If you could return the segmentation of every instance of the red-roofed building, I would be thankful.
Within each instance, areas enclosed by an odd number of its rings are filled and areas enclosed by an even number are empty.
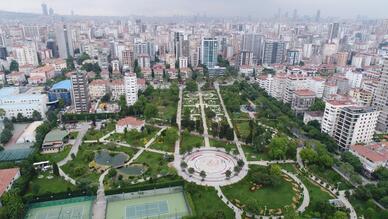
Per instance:
[[[145,123],[144,120],[140,120],[134,117],[129,116],[119,120],[116,125],[116,132],[119,133],[124,133],[126,128],[127,131],[134,129],[141,131],[144,126]]]
[[[350,147],[350,151],[353,155],[357,156],[363,165],[364,170],[369,174],[373,173],[376,170],[380,167],[387,167],[388,161],[388,142],[380,142],[378,143],[373,143],[365,145],[355,144],[357,145],[351,145]]]
[[[0,197],[6,192],[10,190],[13,184],[20,176],[20,169],[18,168],[11,168],[9,169],[0,169]]]

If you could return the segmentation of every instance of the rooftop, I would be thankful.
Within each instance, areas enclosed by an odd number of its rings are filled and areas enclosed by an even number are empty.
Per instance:
[[[0,169],[0,196],[5,192],[7,188],[14,178],[19,171],[19,168],[12,168],[8,169]]]
[[[52,130],[45,136],[44,143],[58,141],[62,141],[68,134],[68,132],[64,130],[57,129],[53,129],[55,130]]]
[[[295,95],[300,96],[314,96],[316,95],[314,91],[307,89],[299,89],[301,90],[296,90],[294,91]]]
[[[374,143],[366,145],[359,145],[359,144],[350,146],[352,147],[350,148],[359,155],[366,158],[371,161],[374,162],[388,161],[388,142],[383,142],[381,143]]]
[[[128,125],[135,126],[140,126],[144,125],[144,121],[142,120],[140,120],[134,117],[129,116],[119,120],[117,123],[118,126],[124,126]]]
[[[61,81],[57,83],[52,86],[51,90],[60,89],[64,89],[71,90],[72,85],[71,84],[71,80],[64,80],[62,81]]]

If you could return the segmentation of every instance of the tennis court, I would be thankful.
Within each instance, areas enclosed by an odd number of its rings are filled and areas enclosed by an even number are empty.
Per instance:
[[[26,219],[91,219],[92,202],[93,198],[83,197],[78,198],[69,199],[38,203],[31,205],[29,210],[27,213]]]
[[[30,148],[26,148],[24,149],[14,149],[4,150],[0,152],[0,162],[4,161],[16,161],[25,159],[32,153],[34,149]]]
[[[189,209],[186,202],[183,192],[180,191],[166,194],[150,195],[149,194],[144,196],[142,195],[134,196],[130,199],[117,201],[108,201],[106,219],[141,219],[145,218],[150,219],[172,219],[181,218],[185,216],[189,215]]]

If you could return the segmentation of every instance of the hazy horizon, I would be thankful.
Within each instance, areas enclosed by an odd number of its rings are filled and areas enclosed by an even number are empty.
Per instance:
[[[10,1],[0,1],[0,10],[19,12],[41,13],[41,4],[46,3],[49,8],[53,8],[56,13],[65,15],[70,14],[72,10],[78,15],[111,16],[125,16],[132,15],[153,16],[196,15],[196,14],[221,17],[239,16],[259,18],[264,18],[274,16],[280,8],[282,13],[288,12],[288,16],[292,18],[294,9],[298,11],[298,16],[315,16],[317,10],[321,10],[321,17],[330,17],[353,18],[359,15],[371,18],[387,18],[386,8],[388,8],[388,1],[384,0],[372,0],[368,1],[356,0],[317,0],[313,1],[309,0],[243,0],[239,1],[223,0],[197,0],[193,1],[187,0],[169,0],[165,1],[155,0],[142,0],[138,1],[130,0],[94,0],[92,4],[89,0],[48,0],[44,1],[38,0],[14,0]]]

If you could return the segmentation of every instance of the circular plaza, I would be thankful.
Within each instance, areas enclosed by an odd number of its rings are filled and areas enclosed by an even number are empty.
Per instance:
[[[247,173],[246,165],[239,164],[239,158],[228,153],[218,148],[207,147],[203,147],[186,154],[182,158],[182,162],[180,166],[181,171],[180,172],[182,177],[186,180],[200,185],[215,186],[222,186],[232,184],[242,179]]]

